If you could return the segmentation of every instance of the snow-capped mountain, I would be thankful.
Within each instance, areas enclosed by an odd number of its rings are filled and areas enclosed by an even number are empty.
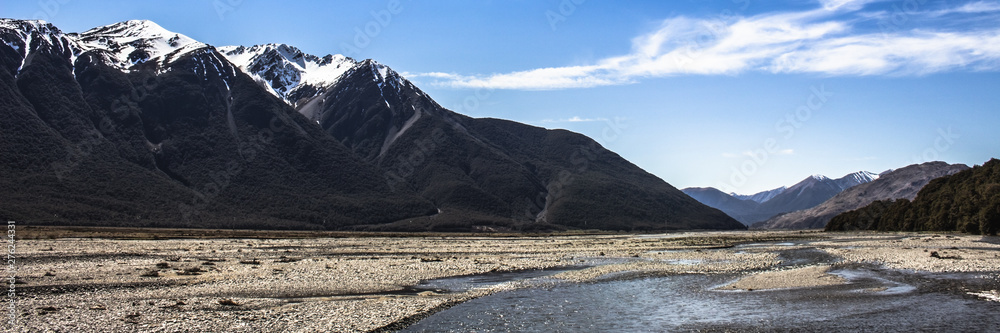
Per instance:
[[[400,74],[373,60],[357,61],[341,56],[314,57],[285,44],[216,48],[169,31],[149,21],[127,21],[78,33],[65,33],[42,21],[0,20],[0,95],[11,97],[0,100],[0,162],[0,188],[14,189],[0,194],[0,214],[15,219],[67,224],[158,226],[437,231],[594,229],[621,230],[741,229],[739,222],[698,202],[583,135],[563,130],[549,130],[505,120],[471,118],[445,109]],[[564,182],[566,171],[578,169],[578,156],[595,161],[571,183]]]
[[[841,191],[845,190],[858,185],[868,183],[878,179],[881,175],[871,172],[865,171],[855,172],[856,173],[849,174],[841,178],[834,181],[834,184],[841,188]]]
[[[353,59],[342,55],[328,55],[320,57],[304,53],[295,47],[283,44],[265,44],[248,47],[242,46],[229,46],[219,47],[218,51],[243,71],[260,82],[273,94],[296,108],[300,100],[307,99],[322,93],[325,88],[335,83],[346,72],[359,63]]]
[[[779,214],[811,208],[821,203],[839,193],[858,185],[868,183],[878,179],[879,175],[871,172],[861,171],[846,175],[835,180],[822,175],[813,175],[789,187],[783,187],[750,195],[729,194],[732,198],[740,200],[728,200],[720,197],[723,193],[713,188],[687,188],[683,191],[700,202],[723,211],[747,225],[766,220]]]
[[[775,216],[765,221],[754,224],[753,228],[766,229],[795,229],[822,228],[835,216],[841,213],[863,207],[877,200],[914,199],[917,195],[918,191],[933,179],[956,173],[969,168],[965,165],[959,164],[950,165],[943,162],[930,162],[922,164],[909,166],[876,175],[869,172],[859,172],[844,176],[842,185],[848,185],[858,181],[862,183],[849,188],[822,203],[814,207]]]
[[[170,64],[188,55],[203,53],[210,53],[214,50],[211,46],[194,40],[182,34],[171,32],[151,21],[145,20],[132,20],[94,28],[82,33],[64,33],[50,23],[36,20],[29,21],[6,19],[0,19],[0,29],[5,43],[21,53],[22,59],[28,62],[32,49],[43,48],[54,51],[67,59],[75,66],[77,58],[85,53],[94,56],[104,63],[125,72],[138,67],[152,68],[158,71],[167,70]],[[217,67],[222,62],[216,62]]]
[[[248,47],[240,46],[228,46],[217,48],[223,55],[271,93],[284,101],[312,121],[319,123],[323,128],[366,157],[380,156],[425,113],[440,109],[438,105],[417,87],[389,67],[370,59],[360,61],[341,55],[328,55],[321,57],[305,53],[295,47],[283,44],[265,44]],[[341,97],[359,94],[360,88],[369,82],[373,83],[379,95],[369,97],[382,102],[375,105],[365,105],[363,111],[337,112],[360,107],[355,101]],[[369,138],[358,140],[344,133],[353,133],[357,127],[371,127],[363,124],[370,120],[380,123],[374,131],[382,132],[377,141]],[[353,118],[362,114],[370,119],[365,120]]]
[[[381,178],[382,171],[370,165],[255,83],[212,47],[168,31],[148,21],[130,21],[92,29],[80,34],[65,34],[49,24],[37,21],[0,20],[0,95],[4,96],[0,115],[0,163],[0,187],[14,189],[0,195],[1,215],[42,223],[109,225],[275,228],[347,228],[354,225],[379,224],[428,215],[437,210],[431,202],[405,190],[392,190]],[[73,204],[84,199],[89,204]]]
[[[823,175],[815,175],[809,177],[816,182],[830,182],[841,189],[842,191],[857,185],[867,183],[878,179],[879,174],[866,171],[862,171],[849,174],[839,179],[833,180]],[[783,186],[778,188],[749,195],[742,195],[734,192],[728,194],[733,197],[742,200],[750,200],[759,203],[763,203],[770,200],[786,191],[789,187]]]
[[[148,63],[154,63],[159,68],[163,68],[188,54],[195,52],[211,52],[211,46],[194,40],[182,34],[169,31],[151,21],[145,20],[132,20],[95,28],[73,36],[83,51],[95,51],[107,56],[105,60],[114,67],[125,70]]]
[[[21,69],[31,59],[30,55],[36,50],[42,49],[59,55],[71,60],[81,51],[75,38],[70,38],[53,25],[42,21],[25,21],[6,19],[0,19],[0,40],[15,51],[19,55],[21,60],[14,70],[15,76]]]
[[[779,213],[809,208],[823,202],[834,195],[854,186],[861,184],[866,183],[878,178],[878,175],[867,171],[861,171],[846,175],[837,179],[832,179],[822,175],[813,175],[790,187],[770,200],[762,203],[762,207],[770,207],[767,211]]]

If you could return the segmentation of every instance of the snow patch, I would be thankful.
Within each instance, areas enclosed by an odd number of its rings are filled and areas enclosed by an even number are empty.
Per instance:
[[[747,195],[741,195],[734,192],[729,194],[737,199],[744,200],[749,200],[761,203],[768,201],[787,190],[787,187],[783,186],[778,188],[766,191],[759,192],[755,194]]]
[[[377,68],[379,75],[379,77],[383,82],[387,80],[388,74],[388,67],[380,64],[379,65],[378,63]]]

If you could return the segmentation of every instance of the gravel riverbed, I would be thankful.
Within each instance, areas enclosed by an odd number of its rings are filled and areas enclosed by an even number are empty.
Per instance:
[[[912,272],[976,274],[982,280],[996,282],[971,288],[967,294],[984,302],[996,302],[1000,283],[1000,241],[995,237],[946,234],[781,232],[753,232],[697,232],[655,235],[446,236],[382,237],[375,235],[329,238],[274,238],[142,239],[85,238],[24,239],[17,241],[18,266],[15,303],[16,331],[37,332],[314,332],[365,332],[397,329],[451,305],[504,290],[519,288],[519,283],[498,283],[459,291],[415,289],[423,281],[447,277],[565,267],[573,269],[551,274],[550,279],[575,283],[601,279],[674,274],[736,274],[743,282],[734,281],[736,289],[802,287],[845,282],[825,272],[847,265],[862,265]],[[789,255],[790,251],[806,249],[827,262],[803,261]],[[788,285],[775,284],[774,276],[790,281]]]

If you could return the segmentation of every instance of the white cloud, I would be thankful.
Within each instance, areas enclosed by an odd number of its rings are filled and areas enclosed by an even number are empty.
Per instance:
[[[409,78],[424,77],[444,79],[459,79],[464,78],[460,75],[449,73],[435,72],[423,73],[413,73],[405,72],[400,74]]]
[[[737,18],[729,21],[676,17],[665,20],[655,31],[633,38],[631,50],[628,54],[602,59],[589,65],[543,68],[487,75],[463,75],[444,73],[421,73],[409,77],[426,77],[435,85],[456,88],[485,88],[534,90],[583,88],[634,83],[644,78],[684,75],[734,75],[750,71],[778,73],[814,73],[826,75],[917,75],[956,70],[991,71],[1000,69],[1000,27],[960,32],[948,32],[919,29],[889,33],[874,32],[858,33],[849,21],[831,19],[833,14],[824,8],[859,8],[874,0],[824,0],[821,9],[799,12],[771,14]],[[976,2],[957,7],[955,11],[978,12],[1000,8],[997,3]]]
[[[967,3],[959,7],[952,8],[935,11],[930,13],[933,16],[940,16],[957,13],[964,14],[970,14],[987,13],[1000,11],[1000,2],[990,1],[979,1],[977,2]]]
[[[892,24],[906,24],[913,17],[918,17],[939,18],[943,16],[954,14],[959,14],[974,17],[978,15],[1000,12],[1000,1],[980,1],[966,3],[960,6],[943,8],[934,10],[920,11],[924,5],[916,6],[917,9],[897,7],[894,7],[892,11],[886,10],[882,10],[867,12],[858,12],[854,14],[859,17],[869,19],[875,19]]]
[[[902,75],[920,75],[956,69],[963,67],[970,67],[974,70],[996,70],[1000,59],[1000,30],[978,33],[948,33],[916,32],[909,36],[886,39],[870,35],[838,38],[817,43],[814,48],[785,54],[778,58],[770,69],[775,72],[809,72],[836,75],[877,75],[881,74]]]
[[[819,0],[820,4],[822,5],[825,10],[842,10],[840,9],[849,10],[859,10],[869,3],[875,2],[877,0]]]
[[[467,76],[455,76],[449,85],[453,87],[466,88],[520,89],[555,89],[593,87],[627,83],[631,81],[624,79],[617,79],[613,76],[601,75],[605,69],[598,66],[575,66],[571,67],[561,67],[545,68],[501,74],[496,74],[485,77]]]
[[[608,121],[608,118],[584,118],[577,116],[566,119],[547,119],[540,121],[543,123],[557,123],[578,122],[589,122]]]

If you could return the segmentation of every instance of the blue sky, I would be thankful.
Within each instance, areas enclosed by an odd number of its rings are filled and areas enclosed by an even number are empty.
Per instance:
[[[130,19],[150,19],[171,30],[215,46],[285,43],[317,55],[339,53],[361,59],[370,57],[403,73],[444,106],[470,116],[504,118],[549,128],[565,128],[585,134],[676,187],[710,186],[745,194],[792,184],[814,173],[837,177],[860,170],[877,172],[931,160],[978,165],[1000,153],[1000,1],[906,0],[846,0],[600,1],[596,0],[494,1],[259,1],[243,0],[117,1],[45,0],[4,3],[2,17],[45,19],[70,33]]]

